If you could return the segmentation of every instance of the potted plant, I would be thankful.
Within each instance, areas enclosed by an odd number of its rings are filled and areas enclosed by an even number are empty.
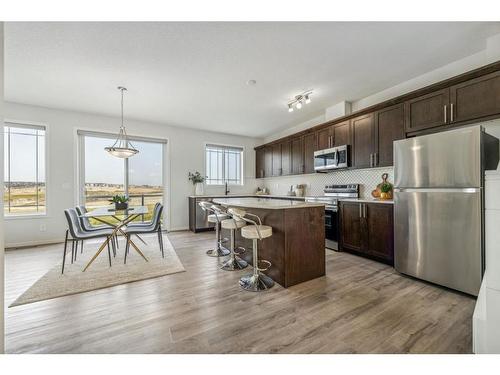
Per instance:
[[[391,194],[392,186],[390,183],[386,182],[385,182],[381,185],[380,189],[381,191],[380,195],[380,199],[389,199],[391,198]]]
[[[128,209],[128,202],[129,198],[127,196],[123,195],[115,195],[109,201],[115,204],[115,210],[124,210]]]
[[[197,170],[194,174],[190,172],[189,171],[188,178],[192,182],[195,187],[195,195],[202,195],[203,193],[203,183],[205,179]]]

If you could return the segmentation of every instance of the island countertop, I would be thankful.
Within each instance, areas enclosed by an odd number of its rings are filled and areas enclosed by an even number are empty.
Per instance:
[[[326,203],[316,202],[306,202],[298,200],[288,199],[280,199],[253,197],[248,197],[238,198],[217,198],[212,201],[225,207],[232,207],[250,208],[259,209],[271,209],[275,210],[297,208],[324,207]]]

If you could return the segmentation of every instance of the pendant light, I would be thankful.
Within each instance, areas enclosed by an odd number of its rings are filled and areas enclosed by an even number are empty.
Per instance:
[[[118,88],[121,92],[121,124],[119,132],[117,139],[113,145],[109,147],[105,147],[106,151],[113,156],[121,158],[128,158],[138,153],[139,151],[133,147],[131,143],[128,139],[124,123],[123,108],[123,103],[124,91],[128,90],[124,87],[119,86]]]

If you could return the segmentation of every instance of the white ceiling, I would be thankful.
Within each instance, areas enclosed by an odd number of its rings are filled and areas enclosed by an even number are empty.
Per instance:
[[[340,22],[314,23],[52,23],[5,23],[5,96],[7,101],[119,116],[119,93],[116,87],[122,84],[129,89],[125,99],[125,117],[234,134],[262,137],[304,121],[319,114],[327,107],[343,100],[354,101],[367,96],[484,49],[486,37],[500,32],[500,23],[344,23]],[[290,98],[306,89],[314,89],[312,103],[289,114],[285,105]],[[251,87],[245,83],[254,78],[258,83]]]

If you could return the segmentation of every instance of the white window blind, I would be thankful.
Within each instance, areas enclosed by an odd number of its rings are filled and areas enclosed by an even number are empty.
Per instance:
[[[222,185],[226,183],[233,185],[243,185],[242,171],[243,159],[243,148],[239,147],[217,145],[213,144],[206,144],[206,185]]]

